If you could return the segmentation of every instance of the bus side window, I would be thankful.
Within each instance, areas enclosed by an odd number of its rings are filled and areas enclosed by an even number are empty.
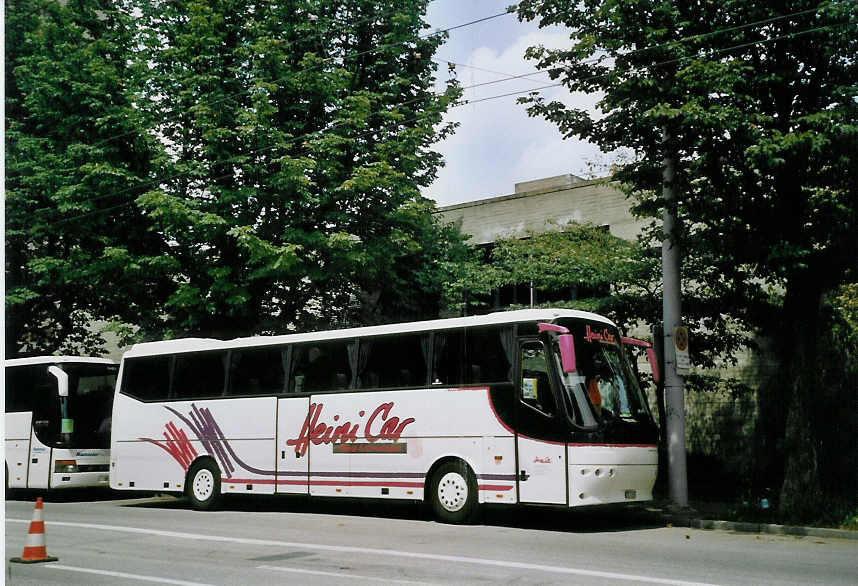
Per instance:
[[[485,328],[468,329],[466,334],[467,346],[467,358],[469,369],[467,383],[512,382],[513,378],[512,366],[515,359],[516,339],[512,328],[491,327]]]
[[[171,356],[152,356],[150,357],[133,358],[125,360],[123,370],[121,389],[122,393],[144,401],[151,401],[166,400],[169,396]]]
[[[425,386],[427,381],[428,346],[424,341],[424,336],[415,334],[361,339],[357,355],[357,365],[358,371],[357,384],[358,388],[388,388]]]
[[[33,411],[31,389],[35,388],[39,377],[45,378],[44,367],[23,366],[7,367],[5,371],[5,413]]]
[[[284,392],[286,379],[286,348],[281,347],[234,350],[230,356],[230,370],[228,396],[279,394]]]
[[[349,341],[339,341],[297,345],[293,347],[292,364],[292,392],[317,392],[347,389],[351,386],[352,373],[349,346]]]
[[[183,399],[217,398],[224,394],[226,352],[200,352],[202,353],[181,354],[177,355],[172,383],[172,398]]]
[[[532,407],[549,416],[557,412],[553,394],[551,390],[548,366],[543,345],[537,341],[522,343],[521,350],[521,362],[520,399],[523,403]]]
[[[441,384],[451,385],[464,383],[464,330],[459,329],[436,332],[434,337],[432,384],[436,385]]]

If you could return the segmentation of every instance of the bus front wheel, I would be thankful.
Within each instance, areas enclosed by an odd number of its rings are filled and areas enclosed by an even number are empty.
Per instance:
[[[221,487],[219,467],[212,460],[204,459],[198,461],[192,465],[188,473],[186,485],[186,491],[193,508],[197,510],[209,510],[214,508],[220,496]]]
[[[446,523],[461,524],[473,520],[477,509],[477,484],[473,474],[467,464],[462,461],[449,461],[439,466],[433,476],[431,488],[431,501],[433,512],[438,520]]]

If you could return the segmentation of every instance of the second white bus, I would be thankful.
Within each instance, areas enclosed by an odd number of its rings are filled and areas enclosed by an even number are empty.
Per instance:
[[[110,418],[119,363],[110,359],[63,356],[43,356],[5,360],[5,455],[6,489],[52,489],[108,486],[109,470]]]
[[[657,429],[626,354],[628,342],[608,319],[594,314],[568,310],[522,310],[482,316],[229,341],[188,339],[138,344],[123,356],[114,404],[111,449],[111,488],[185,492],[196,509],[212,508],[224,493],[300,494],[312,496],[426,500],[440,520],[457,523],[469,521],[480,504],[547,504],[566,507],[651,500],[657,467]]]

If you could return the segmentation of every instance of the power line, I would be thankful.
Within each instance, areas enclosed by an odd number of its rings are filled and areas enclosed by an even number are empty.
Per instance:
[[[789,39],[818,31],[850,24],[846,21],[832,24],[776,37],[737,45],[717,50],[713,54],[721,53],[775,41]],[[249,155],[256,154],[302,140],[306,140],[314,135],[322,135],[335,129],[338,125],[317,131],[293,138],[284,144],[271,145],[262,149],[252,150],[232,158],[210,163],[213,165],[237,162]],[[506,93],[479,99],[461,102],[451,106],[451,109],[462,106],[469,105],[561,86],[564,82],[560,82],[533,89]],[[132,189],[148,186],[154,186],[186,176],[190,173],[186,172],[166,178],[153,180],[133,188],[87,200],[89,202],[126,193]],[[57,220],[54,224],[64,223],[133,205],[135,201],[130,201],[119,205],[89,212],[74,217]],[[693,59],[697,55],[664,61],[635,69],[631,73],[636,74],[653,68]],[[356,140],[376,133],[383,129],[374,129],[366,133],[354,136],[351,140]],[[224,175],[206,178],[209,182],[230,177],[234,174],[230,173]],[[580,81],[587,81],[607,76],[600,74],[581,79]],[[407,124],[417,120],[416,116],[399,122],[399,124]],[[42,208],[48,210],[51,208]]]
[[[708,53],[709,56],[781,40],[786,40],[824,30],[848,25],[850,21],[843,21],[792,33],[723,48]],[[338,128],[342,123],[330,127],[295,137],[284,142],[258,149],[248,151],[234,157],[209,163],[214,165],[234,163],[250,155],[257,154],[280,147],[284,147],[299,141],[309,139],[317,135],[321,136]],[[473,100],[466,100],[452,105],[449,109],[537,91],[562,86],[564,81],[532,89],[506,93]],[[188,176],[191,172],[185,172],[164,178],[158,178],[124,190],[89,199],[87,203],[124,194],[136,189],[149,186],[154,187],[161,184]],[[53,222],[55,225],[134,205],[134,200],[113,207],[95,210],[73,217],[59,219]],[[664,61],[633,69],[626,73],[635,75],[653,68],[691,60],[701,56],[698,54]],[[356,140],[383,131],[383,129],[374,129],[368,132],[351,137],[350,140]],[[233,173],[206,178],[209,182],[231,177]],[[608,76],[606,74],[600,74],[580,79],[577,81],[588,81]],[[412,118],[397,121],[398,125],[408,124],[417,120],[416,116]],[[50,207],[35,211],[52,211]],[[434,94],[439,97],[444,94]]]
[[[445,34],[449,32],[502,17],[513,13],[514,4],[503,12],[490,15],[429,33],[418,37],[421,40]],[[121,195],[148,184],[154,186],[165,181],[170,181],[188,175],[187,173],[154,182],[145,182],[141,185],[110,194],[89,199],[89,203]],[[369,50],[342,56],[341,59],[353,59],[358,57],[375,53],[382,50],[411,42],[411,39],[399,42],[383,44]],[[103,138],[88,147],[97,148],[116,139],[136,134],[136,130]],[[275,79],[270,83],[277,83],[307,73],[315,68],[309,68],[297,72],[293,72],[281,78]],[[211,106],[244,94],[244,92],[227,95],[206,105]],[[368,22],[377,19],[380,15],[376,14],[356,23]],[[423,97],[396,105],[399,107],[422,100]],[[238,159],[250,154],[258,153],[260,151],[250,151],[233,159]],[[332,56],[323,60],[317,68],[334,59]],[[37,213],[43,211],[52,211],[52,208],[41,208],[33,211]],[[384,15],[388,16],[399,11],[399,9],[393,9]],[[231,160],[212,163],[216,164],[223,164],[237,161]],[[290,140],[286,142],[285,147],[294,141]],[[340,126],[340,124],[335,124],[331,130]],[[74,171],[71,167],[65,171]],[[439,96],[444,94],[434,94]],[[292,42],[288,43],[290,47]],[[299,139],[303,137],[295,137]]]
[[[519,79],[524,79],[538,75],[544,75],[549,73],[549,71],[536,71],[524,74],[520,74],[516,75],[479,67],[471,65],[458,63],[446,60],[432,58],[437,63],[451,65],[455,67],[462,67],[493,74],[505,76],[501,79],[493,80],[486,82],[477,83],[462,89],[470,89],[487,85],[491,85]]]
[[[713,55],[780,40],[790,39],[831,28],[835,28],[849,24],[848,20],[843,22],[830,24],[798,32],[740,44],[725,48],[714,50],[709,54]],[[466,102],[472,104],[530,92],[562,86],[565,82],[559,82],[532,89],[507,93],[480,99],[470,100]],[[676,58],[632,69],[627,72],[633,75],[653,68],[691,60],[701,55],[699,54]],[[605,73],[586,77],[578,79],[579,82],[590,81],[605,77],[609,74]]]
[[[266,83],[281,83],[313,71],[319,70],[329,63],[338,59],[343,61],[373,54],[383,50],[413,42],[412,38],[403,41],[381,44],[372,49],[340,56],[323,58],[316,66],[289,73],[282,77],[271,80]],[[499,18],[514,13],[515,4],[503,12],[497,13],[426,34],[417,36],[417,40],[424,40],[464,28]],[[91,148],[97,148],[114,140],[136,134],[136,130],[106,137],[90,145]],[[246,95],[246,92],[236,92],[206,103],[207,106],[214,106],[237,97]],[[350,24],[361,24],[378,18],[380,14],[376,14],[371,17]],[[382,14],[386,17],[401,11],[399,7]],[[169,120],[178,121],[178,118],[165,117],[161,116],[162,120]],[[285,43],[287,48],[291,46],[298,40]],[[237,65],[236,61],[231,65]],[[168,114],[176,114],[174,111]]]
[[[623,57],[642,52],[679,44],[712,36],[745,29],[816,12],[822,4],[815,8],[799,11],[753,22],[681,38],[656,45],[636,49],[622,54]],[[441,60],[449,65],[464,67],[505,76],[504,79],[488,81],[461,88],[465,90],[519,79],[523,79],[538,75],[550,74],[555,71],[561,71],[563,67],[516,75],[486,69],[470,65]],[[421,40],[427,38],[498,18],[512,13],[517,5],[512,5],[504,12],[491,15],[417,37]],[[369,50],[342,57],[342,59],[359,57],[408,42],[404,41],[399,43],[391,43]],[[134,134],[136,130],[106,137],[92,144],[89,148],[97,148],[113,140]],[[212,106],[246,94],[243,92],[226,95],[207,104]],[[313,67],[299,72],[294,72],[270,82],[275,83],[284,81],[313,70]],[[350,24],[361,24],[379,18],[377,14]],[[580,62],[583,64],[590,64],[600,61],[603,56]],[[399,7],[382,14],[386,16],[399,12]],[[322,60],[322,64],[334,58],[330,57]],[[540,87],[528,91],[536,91],[546,88]],[[292,45],[295,41],[287,42],[287,47]],[[429,0],[428,4],[437,0]],[[437,63],[438,59],[431,59]],[[496,99],[492,97],[485,99]]]
[[[643,47],[622,53],[616,57],[627,57],[635,54],[666,47],[674,47],[680,44],[703,39],[708,37],[773,23],[779,21],[816,12],[822,4],[814,8],[769,18],[731,27],[724,28],[713,31],[683,37],[655,45]],[[432,59],[438,63],[467,68],[503,76],[503,79],[493,80],[468,87],[472,88],[541,75],[550,74],[556,71],[562,71],[564,67],[559,67],[522,74],[515,75],[507,73],[442,59]],[[605,57],[597,57],[581,61],[580,64],[592,64],[600,61]],[[537,90],[542,88],[533,88]]]

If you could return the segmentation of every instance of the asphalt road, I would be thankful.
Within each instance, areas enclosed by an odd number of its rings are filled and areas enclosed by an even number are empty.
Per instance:
[[[181,585],[364,584],[716,584],[726,585],[801,584],[858,584],[858,541],[709,531],[666,526],[655,517],[636,510],[573,512],[545,509],[489,510],[476,525],[447,526],[433,521],[420,506],[410,504],[322,502],[257,497],[227,501],[225,509],[213,512],[193,512],[184,500],[168,497],[127,499],[105,493],[50,496],[44,503],[47,553],[60,561],[29,565],[9,563],[8,558],[21,555],[33,510],[34,494],[14,495],[5,508],[6,583],[15,585],[78,584],[177,584]]]

